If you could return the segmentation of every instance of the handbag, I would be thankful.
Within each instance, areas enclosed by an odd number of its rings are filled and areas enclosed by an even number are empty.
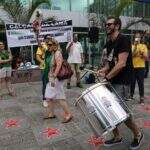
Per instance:
[[[70,79],[72,77],[73,73],[73,72],[69,63],[65,60],[63,60],[62,65],[57,76],[57,79],[60,80]],[[54,69],[56,66],[55,64]]]
[[[73,73],[73,72],[70,65],[69,64],[66,60],[63,60],[61,68],[57,76],[58,80],[62,80],[69,79],[72,77]]]

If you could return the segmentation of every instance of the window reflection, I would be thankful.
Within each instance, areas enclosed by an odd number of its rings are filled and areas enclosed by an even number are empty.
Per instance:
[[[87,10],[88,4],[88,0],[70,0],[71,2],[71,11],[79,11],[86,12]]]
[[[70,11],[70,0],[51,0],[51,5],[52,3],[51,9],[54,10],[61,10]]]

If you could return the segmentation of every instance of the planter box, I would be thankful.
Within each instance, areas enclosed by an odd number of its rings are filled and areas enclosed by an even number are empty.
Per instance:
[[[30,69],[18,70],[13,70],[12,73],[12,83],[17,83],[32,82],[41,81],[41,70],[38,68],[34,69]]]

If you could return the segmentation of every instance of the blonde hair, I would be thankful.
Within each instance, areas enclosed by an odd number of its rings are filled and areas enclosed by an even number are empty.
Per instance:
[[[59,43],[56,39],[52,38],[51,41],[53,44],[57,46],[57,50],[62,51]]]

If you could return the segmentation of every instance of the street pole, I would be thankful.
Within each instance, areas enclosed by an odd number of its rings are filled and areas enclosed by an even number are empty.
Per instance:
[[[88,62],[90,66],[91,62],[91,51],[90,46],[91,48],[90,41],[91,40],[88,40]],[[90,13],[88,9],[88,34],[90,31],[90,21],[89,18],[90,20],[89,16],[90,18]],[[87,0],[87,5],[89,9],[90,4],[90,0]],[[87,38],[89,39],[89,37]]]

